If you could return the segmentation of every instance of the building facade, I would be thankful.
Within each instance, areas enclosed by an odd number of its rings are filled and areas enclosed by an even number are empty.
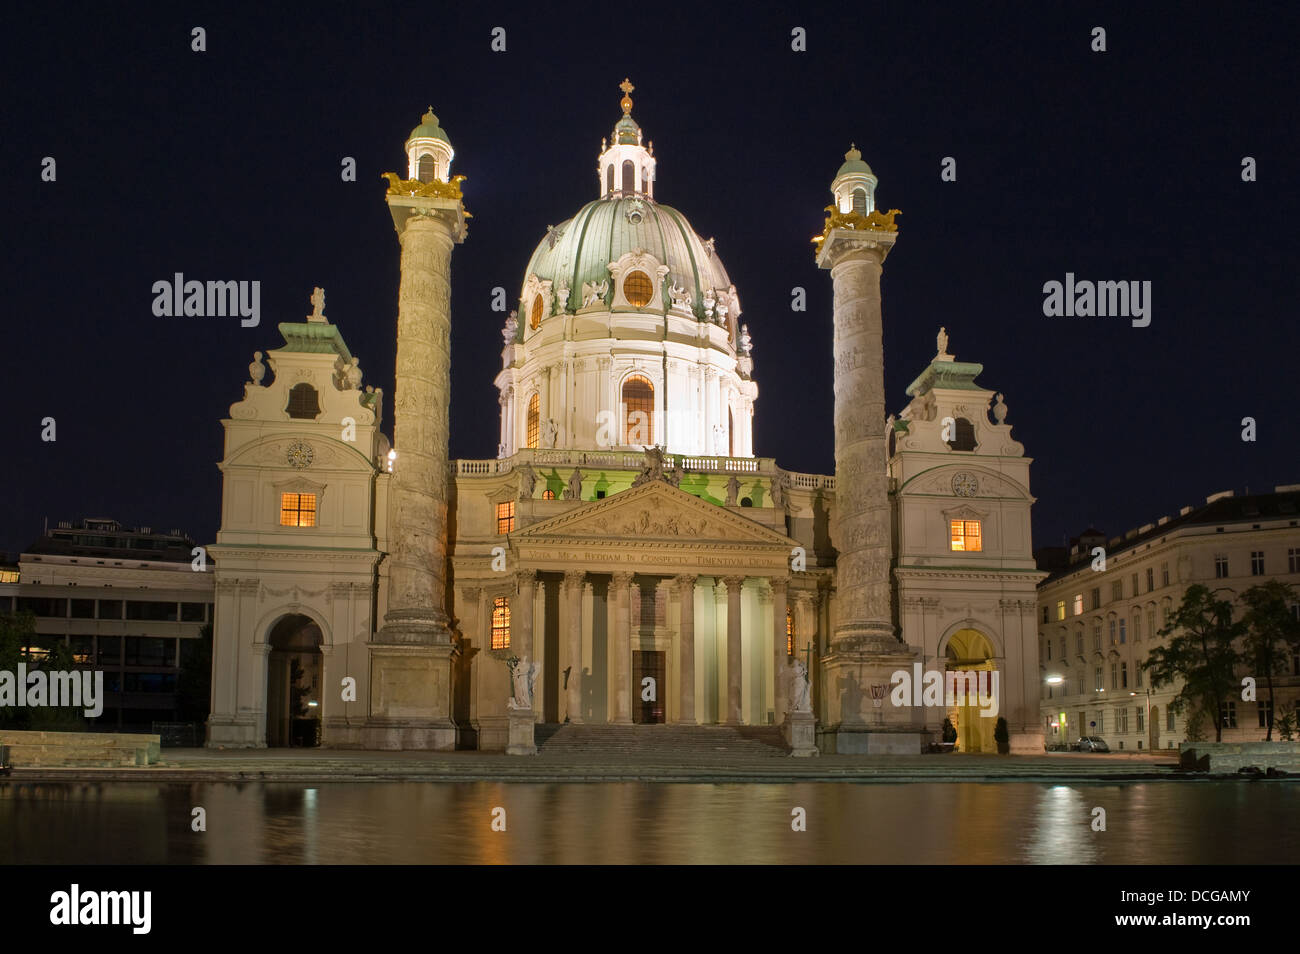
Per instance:
[[[1292,584],[1300,595],[1300,485],[1277,486],[1272,494],[1237,496],[1231,491],[1210,495],[1201,507],[1189,507],[1111,539],[1091,528],[1074,541],[1062,567],[1055,570],[1039,586],[1038,605],[1041,717],[1047,744],[1071,744],[1081,736],[1103,736],[1112,750],[1170,749],[1187,740],[1186,713],[1174,713],[1169,706],[1181,687],[1176,685],[1153,689],[1142,667],[1152,647],[1168,642],[1157,635],[1181,603],[1187,587],[1201,583],[1220,597],[1232,597],[1238,619],[1243,608],[1238,597],[1249,587],[1273,578]],[[1269,718],[1267,693],[1260,677],[1256,702],[1229,701],[1222,717],[1224,742],[1263,740]],[[1300,696],[1300,655],[1294,655],[1285,673],[1275,677],[1275,717],[1295,708]],[[1202,727],[1206,738],[1214,739],[1214,724]],[[1097,560],[1104,549],[1104,569]],[[1292,611],[1300,616],[1300,600]]]
[[[311,702],[325,746],[505,749],[522,698],[511,665],[532,671],[531,719],[548,723],[783,724],[807,670],[820,747],[829,752],[919,751],[951,712],[881,701],[894,673],[918,664],[998,670],[1015,748],[1042,750],[1034,681],[1028,458],[973,377],[980,370],[941,353],[919,381],[909,409],[885,427],[879,279],[898,227],[875,207],[876,176],[853,148],[831,184],[833,203],[815,254],[835,288],[836,476],[802,473],[755,454],[752,424],[758,397],[752,341],[737,291],[710,240],[656,196],[657,158],[632,114],[631,84],[624,81],[620,119],[598,153],[595,198],[542,237],[523,272],[518,305],[503,325],[496,455],[447,460],[451,251],[469,235],[450,141],[431,110],[407,138],[405,178],[390,172],[387,200],[401,247],[393,442],[381,433],[382,392],[360,389],[360,368],[317,299],[312,317],[279,326],[286,344],[252,363],[244,396],[227,419],[221,530],[211,551],[217,559],[212,745],[275,745]],[[951,405],[961,420],[960,439],[937,433]],[[970,747],[988,750],[991,721],[978,733],[966,722]]]
[[[35,618],[35,638],[27,653],[40,659],[58,642],[70,647],[77,667],[104,671],[104,712],[88,724],[108,730],[151,731],[152,723],[177,721],[177,684],[181,670],[183,644],[198,637],[213,616],[213,566],[195,552],[195,542],[177,530],[162,534],[147,527],[130,529],[111,519],[90,519],[61,523],[46,532],[20,555],[16,581],[0,583],[0,612],[31,612]]]

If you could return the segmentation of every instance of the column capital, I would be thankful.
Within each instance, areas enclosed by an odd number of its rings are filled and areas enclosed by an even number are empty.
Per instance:
[[[693,588],[698,580],[698,574],[678,574],[673,578],[673,582],[680,588]]]
[[[632,585],[635,574],[628,572],[617,572],[611,575],[615,587],[628,587]]]
[[[742,586],[746,577],[742,576],[728,576],[722,578],[722,581],[726,586],[729,591],[735,588]]]
[[[526,586],[531,587],[536,585],[536,570],[532,569],[515,570],[515,576],[518,587],[521,589]]]
[[[778,577],[774,576],[768,578],[768,582],[773,591],[785,592],[790,582],[790,578],[787,576]]]
[[[586,570],[570,570],[563,573],[563,583],[566,589],[578,588],[586,582]]]

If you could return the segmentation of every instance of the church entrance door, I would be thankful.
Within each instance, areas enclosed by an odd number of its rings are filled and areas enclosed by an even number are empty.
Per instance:
[[[321,645],[323,641],[319,626],[308,617],[295,614],[279,619],[267,637],[271,648],[268,658],[267,687],[267,747],[314,746],[320,745],[319,697],[322,669]]]
[[[633,651],[633,688],[634,692],[633,721],[639,724],[661,724],[665,722],[665,701],[667,688],[665,683],[666,653],[662,651]]]

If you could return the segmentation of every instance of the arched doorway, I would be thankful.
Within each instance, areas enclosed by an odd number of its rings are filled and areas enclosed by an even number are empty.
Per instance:
[[[972,697],[956,699],[956,704],[948,707],[948,717],[958,734],[958,752],[975,753],[993,753],[997,751],[994,735],[996,724],[996,716],[984,716],[973,693],[976,685],[972,684]],[[976,681],[981,678],[986,680],[984,692],[992,692],[991,677],[981,677],[979,673],[996,671],[993,647],[985,635],[974,629],[962,629],[952,635],[947,643],[945,672],[974,672]],[[961,694],[960,682],[956,691]],[[945,702],[947,682],[945,677]]]
[[[322,674],[322,656],[320,650],[323,640],[320,627],[306,615],[294,614],[283,617],[272,627],[267,639],[269,646],[267,692],[267,747],[319,746],[320,735],[319,696]]]

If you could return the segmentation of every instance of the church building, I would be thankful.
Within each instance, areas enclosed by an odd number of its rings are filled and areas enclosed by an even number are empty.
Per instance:
[[[945,718],[959,729],[959,751],[993,751],[993,716],[969,699],[950,705],[898,704],[889,696],[897,673],[997,672],[997,713],[1008,720],[1013,751],[1042,751],[1030,514],[1029,460],[1011,435],[1004,398],[974,383],[982,366],[955,360],[941,331],[936,356],[909,387],[910,404],[885,417],[880,274],[898,235],[895,214],[875,208],[876,175],[853,147],[831,183],[833,203],[812,251],[834,286],[833,339],[835,475],[799,473],[755,452],[752,421],[760,406],[752,339],[738,292],[715,249],[678,209],[659,201],[656,154],[632,114],[631,84],[624,80],[619,120],[600,147],[591,201],[543,236],[521,274],[518,304],[501,329],[500,428],[494,456],[448,460],[451,252],[470,235],[451,142],[431,109],[406,140],[406,175],[385,174],[401,260],[392,426],[385,427],[383,390],[362,384],[362,371],[316,290],[311,316],[278,325],[283,345],[253,357],[243,395],[224,422],[222,519],[213,554],[216,586],[210,746],[257,747],[305,740],[337,748],[535,751],[534,726],[662,724],[690,727],[780,726],[793,754],[914,752],[939,739]]]

